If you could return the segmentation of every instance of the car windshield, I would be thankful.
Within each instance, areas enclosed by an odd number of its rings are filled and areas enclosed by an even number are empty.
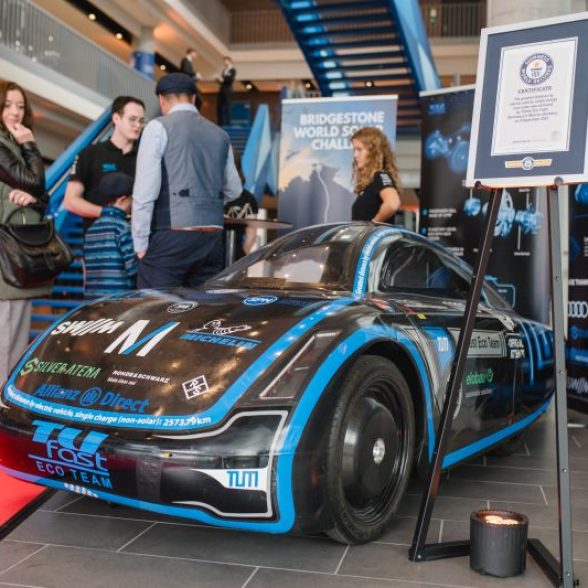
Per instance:
[[[365,230],[364,225],[332,225],[314,227],[295,232],[260,250],[244,258],[227,268],[207,284],[208,287],[227,288],[307,289],[350,290],[354,271],[352,262],[354,245]]]

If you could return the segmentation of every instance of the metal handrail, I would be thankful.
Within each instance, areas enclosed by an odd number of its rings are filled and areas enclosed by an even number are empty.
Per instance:
[[[469,37],[479,37],[481,28],[485,26],[486,14],[486,3],[482,1],[444,3],[439,0],[421,0],[421,8],[428,38]],[[231,43],[294,43],[295,41],[280,9],[270,10],[238,11],[231,14]]]
[[[101,95],[111,99],[119,95],[133,95],[148,103],[153,102],[154,81],[133,69],[126,63],[85,38],[69,26],[27,0],[1,0],[0,5],[0,44],[36,63],[40,64],[69,78]]]

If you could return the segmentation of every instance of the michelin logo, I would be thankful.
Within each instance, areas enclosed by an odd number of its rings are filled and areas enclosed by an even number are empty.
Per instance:
[[[222,320],[214,320],[206,323],[200,328],[189,331],[180,337],[181,340],[212,344],[230,346],[239,348],[252,349],[259,345],[259,340],[237,336],[233,336],[234,333],[250,330],[250,326],[245,324],[228,326],[222,326]]]

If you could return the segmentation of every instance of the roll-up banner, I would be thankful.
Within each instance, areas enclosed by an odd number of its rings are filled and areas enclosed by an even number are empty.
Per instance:
[[[467,168],[474,97],[474,86],[455,88],[421,94],[423,111],[422,134],[422,157],[420,203],[420,233],[442,243],[470,264],[474,263],[487,208],[488,193],[469,189],[464,186]],[[522,315],[544,323],[550,322],[549,297],[544,294],[549,291],[548,265],[545,261],[548,255],[547,216],[545,189],[518,188],[504,190],[487,272],[488,278],[503,296]]]
[[[394,148],[396,135],[397,96],[371,96],[367,97],[343,97],[282,100],[282,111],[280,150],[278,215],[280,219],[292,223],[295,229],[315,224],[350,220],[354,197],[352,177],[352,155],[351,136],[361,127],[376,127],[382,130]]]
[[[570,234],[569,257],[568,299],[567,379],[568,407],[588,414],[588,184],[580,184],[574,188],[570,188]]]

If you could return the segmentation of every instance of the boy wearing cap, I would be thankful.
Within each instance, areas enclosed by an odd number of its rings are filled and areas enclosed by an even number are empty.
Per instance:
[[[86,233],[84,243],[85,284],[84,295],[89,298],[121,294],[135,288],[138,260],[134,252],[130,224],[127,218],[132,206],[133,178],[127,174],[116,172],[105,175],[99,182],[96,198],[102,207],[101,215],[90,227]]]

